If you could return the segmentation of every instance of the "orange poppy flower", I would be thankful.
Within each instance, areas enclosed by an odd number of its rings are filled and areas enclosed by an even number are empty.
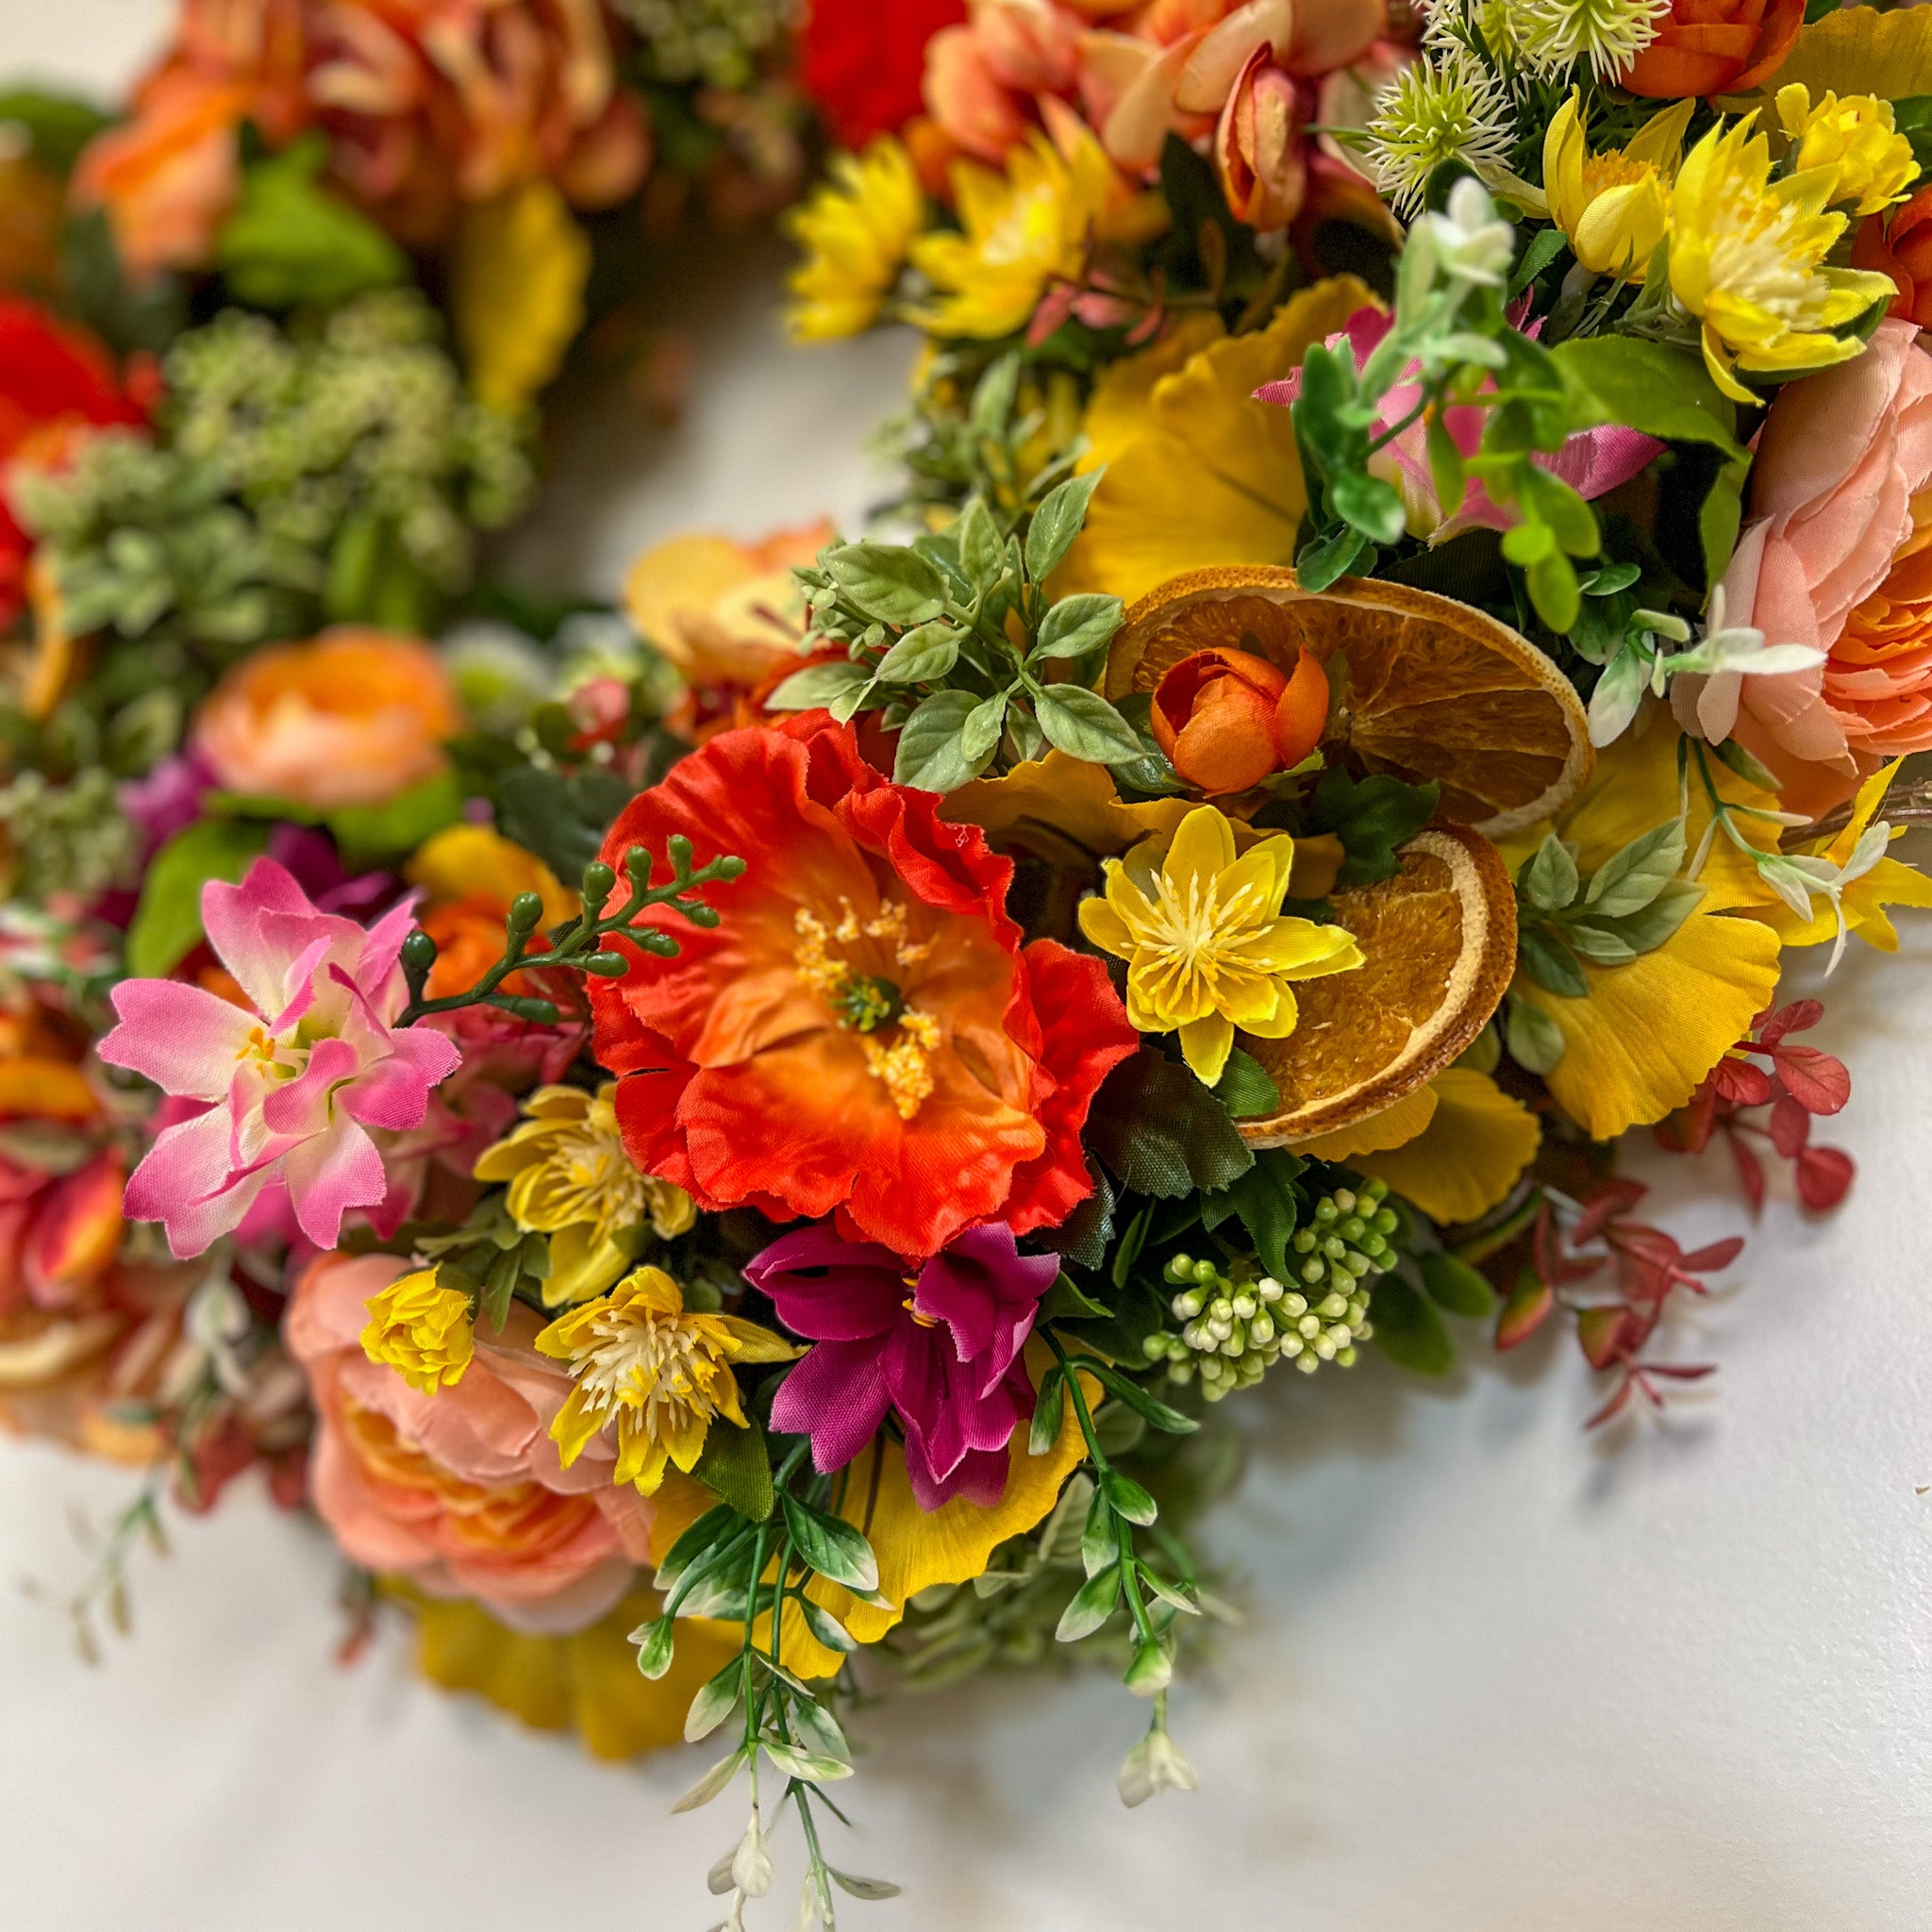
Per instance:
[[[1655,39],[1639,52],[1620,79],[1622,87],[1643,97],[1665,99],[1744,92],[1782,64],[1805,22],[1805,0],[1673,0]]]

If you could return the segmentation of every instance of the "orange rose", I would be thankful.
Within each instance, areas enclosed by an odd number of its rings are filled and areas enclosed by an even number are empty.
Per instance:
[[[1870,762],[1932,749],[1932,491],[1925,491],[1911,501],[1912,531],[1894,555],[1890,570],[1880,589],[1851,611],[1824,668],[1823,696],[1864,771]]]
[[[286,798],[319,810],[382,803],[446,768],[441,743],[460,727],[460,714],[450,679],[440,658],[421,641],[354,625],[329,630],[314,641],[258,651],[228,673],[204,705],[195,723],[194,741],[225,788],[248,794]]]
[[[1932,188],[1925,188],[1891,210],[1867,217],[1857,233],[1851,258],[1853,268],[1887,274],[1899,291],[1888,311],[1890,316],[1906,319],[1923,328],[1932,325]]]
[[[1154,692],[1149,720],[1152,735],[1183,781],[1210,795],[1248,790],[1273,772],[1297,766],[1315,747],[1327,719],[1329,691],[1324,673],[1311,654],[1302,653],[1291,677],[1263,658],[1233,648],[1198,651],[1170,668]]]
[[[1656,38],[1635,57],[1620,82],[1629,92],[1651,98],[1669,99],[1740,92],[1757,84],[1785,59],[1805,21],[1805,0],[1674,0]]]

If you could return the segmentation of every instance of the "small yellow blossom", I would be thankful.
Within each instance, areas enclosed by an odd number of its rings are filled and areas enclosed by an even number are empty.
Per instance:
[[[1668,220],[1670,185],[1678,168],[1683,136],[1696,103],[1688,98],[1653,116],[1625,147],[1590,151],[1577,92],[1574,91],[1546,130],[1542,177],[1551,217],[1567,234],[1578,262],[1593,273],[1618,275],[1641,284],[1653,252],[1664,238]]]
[[[925,219],[925,200],[911,157],[896,139],[882,135],[858,155],[836,154],[828,163],[827,177],[788,219],[788,229],[807,253],[788,283],[795,301],[789,317],[791,333],[800,340],[828,340],[860,333],[877,319]]]
[[[1190,812],[1164,851],[1154,840],[1106,864],[1104,895],[1082,902],[1079,922],[1089,941],[1128,962],[1129,1020],[1142,1033],[1177,1029],[1186,1062],[1206,1085],[1220,1080],[1238,1028],[1262,1039],[1282,1039],[1293,1032],[1299,1011],[1290,982],[1348,970],[1364,963],[1354,940],[1344,929],[1279,914],[1292,867],[1293,841],[1286,836],[1268,837],[1237,859],[1234,831],[1226,816],[1210,805]]]
[[[474,1322],[470,1297],[463,1291],[440,1286],[437,1268],[408,1274],[369,1299],[367,1307],[371,1318],[359,1340],[369,1359],[395,1370],[412,1389],[427,1396],[460,1381],[474,1357]]]
[[[791,1360],[800,1352],[766,1329],[730,1315],[686,1312],[681,1289],[660,1268],[641,1267],[608,1296],[558,1318],[535,1338],[539,1352],[567,1364],[576,1386],[550,1426],[563,1465],[569,1467],[592,1439],[614,1422],[619,1435],[614,1482],[632,1482],[646,1496],[658,1490],[669,1463],[689,1474],[700,1459],[712,1421],[719,1416],[741,1428],[746,1426],[732,1364]]]
[[[951,178],[961,232],[932,232],[912,244],[912,263],[931,283],[939,299],[916,311],[912,318],[931,333],[946,337],[1000,338],[1024,327],[1053,279],[1074,280],[1083,273],[1092,238],[1123,187],[1110,160],[1089,129],[1069,131],[1066,155],[1040,132],[1008,154],[1004,175],[969,160],[955,165]]]
[[[1862,343],[1833,332],[1896,292],[1887,275],[1823,265],[1847,223],[1845,215],[1825,212],[1840,181],[1837,167],[1809,167],[1772,182],[1768,139],[1747,119],[1710,130],[1685,159],[1671,195],[1669,275],[1672,293],[1681,310],[1701,321],[1706,366],[1722,392],[1740,402],[1757,401],[1734,372],[1784,374],[1833,365],[1860,354]]]
[[[1920,171],[1909,141],[1896,130],[1892,104],[1867,94],[1840,97],[1827,91],[1814,108],[1805,86],[1793,83],[1779,90],[1774,102],[1783,129],[1796,143],[1790,165],[1797,171],[1829,167],[1837,170],[1837,185],[1830,197],[1832,205],[1850,205],[1850,214],[1861,218],[1874,214],[1900,198]]]
[[[695,1220],[695,1207],[683,1191],[667,1181],[639,1173],[625,1151],[615,1110],[616,1083],[608,1081],[594,1094],[566,1085],[541,1088],[523,1102],[526,1121],[480,1157],[473,1172],[477,1180],[508,1183],[507,1207],[519,1228],[551,1234],[551,1273],[542,1285],[545,1305],[554,1307],[585,1299],[610,1287],[632,1265],[636,1255],[625,1237],[648,1219],[654,1234],[668,1240],[688,1231]]]
[[[539,179],[469,210],[458,234],[452,268],[451,300],[455,329],[475,394],[493,408],[513,412],[524,408],[557,374],[584,320],[584,292],[591,270],[591,245],[557,188],[548,179]]]

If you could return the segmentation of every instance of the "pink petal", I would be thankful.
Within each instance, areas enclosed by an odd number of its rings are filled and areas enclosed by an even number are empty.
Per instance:
[[[306,1140],[327,1131],[330,1124],[334,1089],[356,1074],[361,1062],[354,1048],[341,1039],[326,1039],[317,1042],[303,1072],[270,1093],[261,1106],[262,1123],[279,1138]]]
[[[889,1405],[880,1346],[874,1341],[821,1342],[812,1347],[786,1376],[772,1406],[772,1427],[779,1433],[810,1435],[814,1465],[826,1474],[850,1463],[874,1438],[885,1419]]]
[[[342,1095],[342,1105],[352,1117],[371,1126],[398,1131],[420,1127],[426,1114],[430,1091],[456,1072],[460,1063],[460,1053],[447,1037],[430,1029],[411,1027],[390,1033],[391,1055],[356,1078]]]
[[[277,1011],[287,999],[288,968],[311,935],[286,948],[277,945],[267,930],[264,914],[277,912],[318,920],[322,918],[294,879],[283,867],[266,858],[257,859],[239,887],[215,879],[202,889],[203,927],[217,957],[239,982],[260,1013]]]
[[[388,1186],[379,1153],[362,1127],[341,1115],[327,1130],[304,1141],[288,1154],[283,1169],[301,1230],[321,1249],[333,1249],[338,1242],[342,1217],[349,1208],[375,1207],[384,1199]]]
[[[98,1046],[101,1059],[142,1074],[172,1094],[214,1102],[225,1096],[236,1060],[247,1048],[256,1018],[198,987],[167,980],[140,979],[122,982],[110,995],[120,1023]]]

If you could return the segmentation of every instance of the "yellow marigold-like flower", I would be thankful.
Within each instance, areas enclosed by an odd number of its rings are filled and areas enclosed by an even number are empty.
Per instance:
[[[555,1320],[535,1338],[539,1352],[567,1364],[576,1385],[550,1426],[563,1466],[570,1467],[590,1441],[613,1422],[619,1430],[615,1482],[632,1482],[646,1496],[659,1488],[668,1463],[688,1474],[699,1462],[712,1421],[721,1416],[739,1427],[746,1426],[732,1364],[790,1360],[800,1352],[766,1329],[730,1315],[686,1312],[681,1289],[660,1269],[646,1266],[630,1274],[611,1294]]]
[[[1143,1033],[1178,1029],[1183,1056],[1199,1079],[1211,1087],[1222,1075],[1238,1028],[1260,1038],[1282,1039],[1293,1032],[1299,1012],[1290,982],[1349,970],[1364,962],[1349,932],[1280,913],[1292,868],[1293,841],[1284,835],[1264,839],[1237,859],[1233,827],[1219,808],[1204,805],[1190,812],[1163,853],[1158,841],[1148,841],[1121,859],[1107,860],[1104,894],[1080,905],[1081,928],[1091,942],[1128,962],[1128,1019]]]
[[[1681,309],[1701,321],[1705,363],[1721,391],[1738,402],[1757,401],[1734,372],[1785,374],[1836,364],[1860,354],[1862,343],[1833,332],[1896,291],[1884,275],[1824,266],[1826,256],[1845,227],[1845,215],[1825,212],[1840,180],[1836,167],[1810,167],[1771,182],[1768,141],[1748,119],[1710,130],[1685,159],[1672,192],[1669,226],[1671,291]]]
[[[1791,83],[1780,89],[1774,100],[1780,123],[1795,142],[1794,170],[1833,167],[1839,174],[1831,203],[1849,206],[1853,216],[1868,217],[1899,199],[1920,171],[1909,141],[1896,130],[1892,103],[1868,95],[1839,96],[1828,90],[1814,108],[1806,86]]]
[[[792,334],[802,340],[827,340],[863,332],[878,316],[925,218],[925,198],[910,156],[897,139],[881,135],[859,155],[837,154],[828,162],[827,178],[787,218],[788,230],[806,251],[806,258],[791,273],[789,285],[795,301],[789,317]]]
[[[359,1339],[369,1359],[395,1370],[413,1390],[429,1396],[462,1380],[474,1356],[474,1320],[470,1297],[464,1291],[440,1286],[438,1270],[433,1267],[406,1274],[368,1300],[370,1319]]]
[[[542,1286],[546,1307],[559,1307],[602,1292],[619,1279],[636,1258],[625,1238],[646,1221],[661,1240],[687,1232],[696,1218],[691,1198],[671,1182],[639,1173],[625,1152],[615,1111],[616,1083],[607,1081],[594,1095],[568,1085],[541,1088],[524,1101],[525,1123],[483,1154],[473,1170],[475,1179],[508,1183],[508,1210],[519,1228],[551,1234],[551,1274]]]
[[[1543,157],[1543,182],[1551,217],[1567,234],[1577,260],[1588,270],[1642,283],[1652,254],[1664,238],[1668,222],[1670,184],[1678,168],[1683,136],[1696,103],[1688,98],[1653,116],[1625,147],[1590,151],[1577,91],[1574,91],[1546,130]]]
[[[1024,327],[1052,280],[1076,278],[1084,268],[1092,237],[1122,188],[1112,164],[1091,131],[1080,125],[1066,132],[1066,154],[1040,132],[1008,154],[1004,175],[969,160],[955,165],[951,178],[961,231],[927,233],[911,245],[912,263],[929,280],[939,298],[913,313],[920,325],[940,336],[995,339]]]

